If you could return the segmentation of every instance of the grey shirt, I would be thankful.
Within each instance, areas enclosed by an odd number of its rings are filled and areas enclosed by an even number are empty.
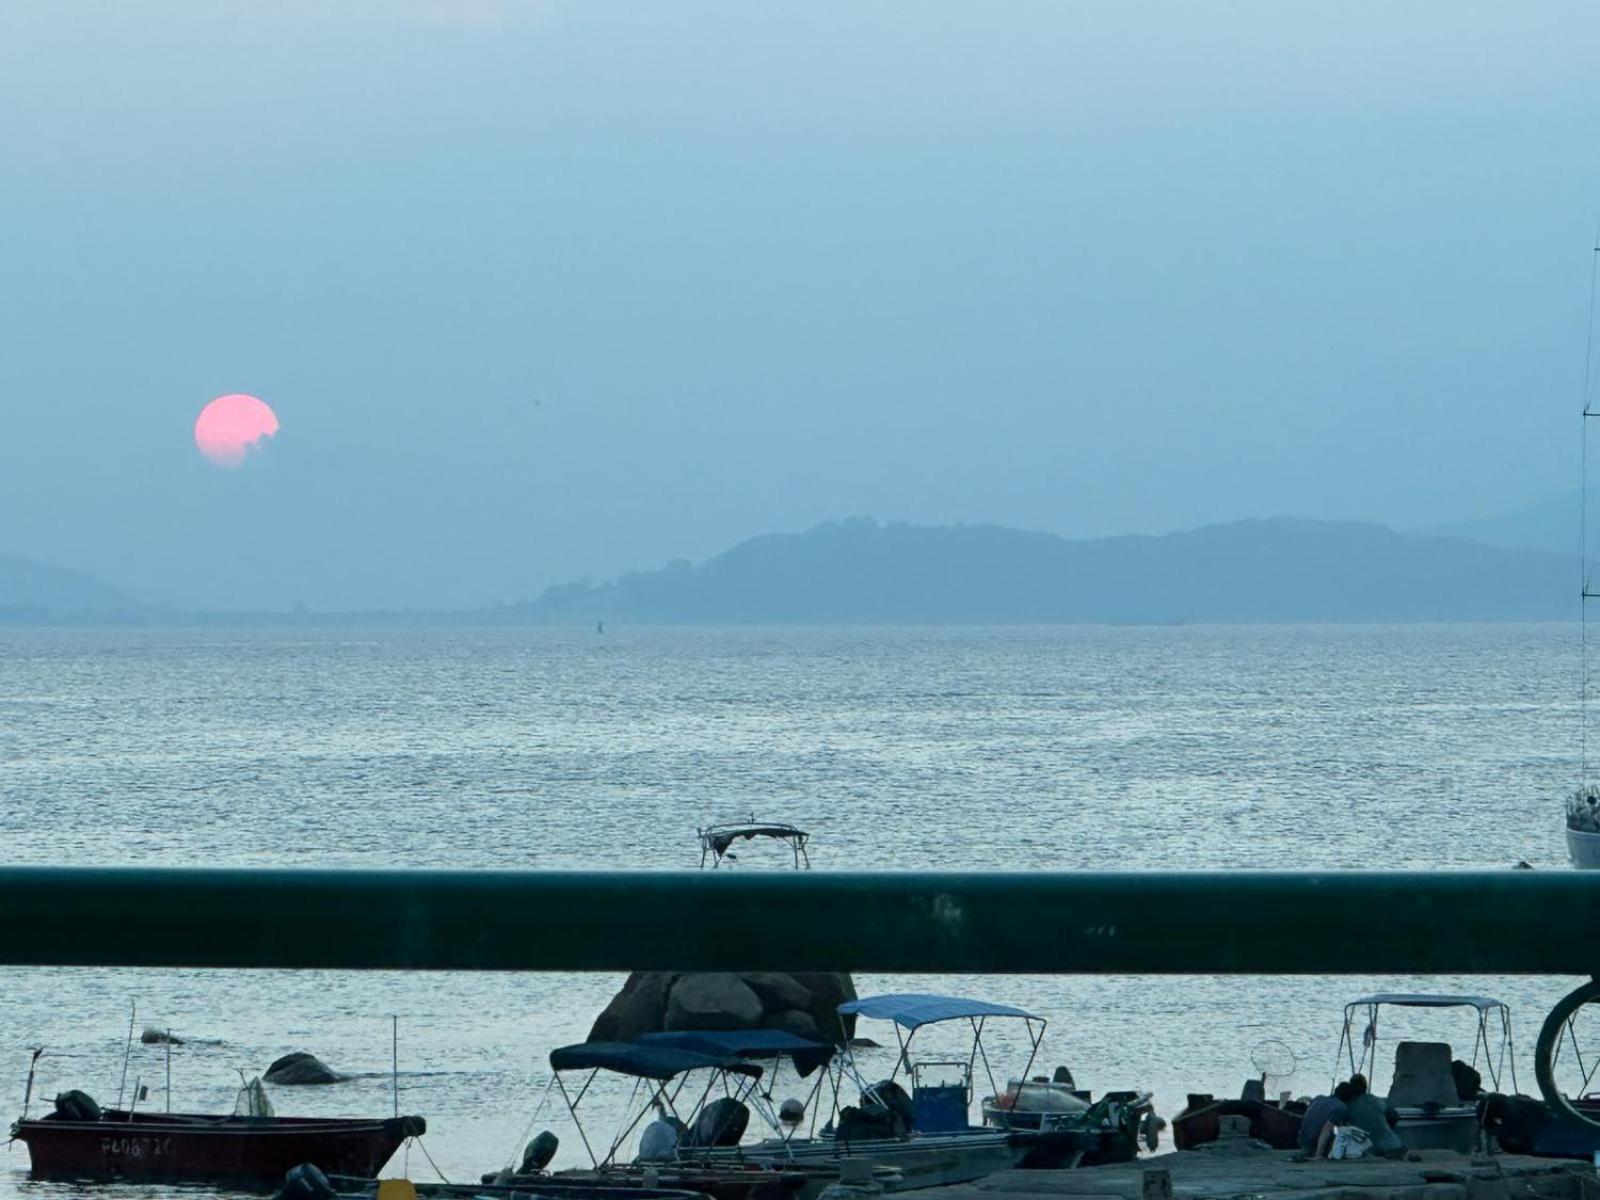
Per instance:
[[[1334,1096],[1324,1095],[1316,1098],[1309,1105],[1301,1123],[1298,1136],[1300,1150],[1308,1155],[1315,1153],[1322,1130],[1330,1121],[1336,1124],[1342,1120],[1345,1112],[1345,1105]]]

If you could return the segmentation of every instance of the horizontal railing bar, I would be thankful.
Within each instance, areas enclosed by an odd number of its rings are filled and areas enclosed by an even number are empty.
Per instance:
[[[1600,873],[1524,871],[1474,872],[981,873],[764,871],[566,872],[388,870],[122,869],[18,867],[0,869],[0,964],[249,968],[520,970],[842,970],[933,973],[1589,974],[1600,955]]]

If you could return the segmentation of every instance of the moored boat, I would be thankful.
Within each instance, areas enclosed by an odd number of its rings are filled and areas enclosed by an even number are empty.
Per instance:
[[[1469,1154],[1479,1148],[1483,1119],[1479,1102],[1485,1081],[1492,1092],[1500,1092],[1503,1079],[1517,1090],[1509,1008],[1497,999],[1480,995],[1381,993],[1359,998],[1347,1005],[1336,1062],[1348,1066],[1350,1073],[1364,1073],[1375,1094],[1379,1093],[1374,1077],[1378,1059],[1378,1019],[1383,1008],[1430,1010],[1472,1009],[1476,1017],[1471,1062],[1455,1059],[1450,1043],[1405,1041],[1396,1042],[1393,1070],[1388,1082],[1387,1103],[1395,1112],[1394,1131],[1407,1150],[1446,1149]]]
[[[420,1136],[427,1128],[422,1117],[404,1116],[381,1119],[220,1116],[197,1114],[151,1114],[103,1110],[95,1120],[70,1119],[57,1113],[14,1122],[11,1136],[27,1145],[33,1178],[63,1180],[116,1180],[156,1182],[271,1185],[280,1181],[291,1168],[310,1161],[328,1173],[374,1177],[408,1137]]]
[[[1172,1121],[1172,1137],[1177,1150],[1190,1150],[1219,1139],[1223,1117],[1242,1117],[1248,1121],[1248,1136],[1277,1150],[1288,1150],[1297,1148],[1301,1123],[1306,1105],[1290,1100],[1268,1100],[1260,1096],[1244,1096],[1238,1099],[1217,1099],[1212,1094],[1190,1093],[1185,1107]]]

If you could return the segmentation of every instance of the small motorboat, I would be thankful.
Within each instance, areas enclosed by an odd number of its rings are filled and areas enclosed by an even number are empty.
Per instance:
[[[554,1083],[591,1158],[591,1166],[544,1172],[548,1157],[482,1176],[485,1183],[516,1187],[520,1193],[549,1192],[551,1188],[596,1187],[628,1191],[663,1189],[697,1193],[715,1200],[789,1200],[801,1193],[817,1194],[830,1179],[789,1164],[780,1169],[764,1162],[716,1159],[687,1149],[669,1159],[620,1159],[623,1138],[619,1136],[604,1155],[596,1155],[578,1111],[596,1074],[602,1070],[635,1079],[652,1093],[627,1126],[631,1131],[653,1110],[687,1130],[673,1106],[679,1079],[700,1073],[714,1084],[722,1082],[734,1096],[749,1096],[762,1076],[762,1067],[703,1044],[704,1034],[695,1036],[696,1045],[713,1052],[685,1048],[669,1041],[629,1043],[593,1042],[558,1048],[549,1055]],[[751,1031],[743,1037],[778,1042],[788,1038],[827,1058],[833,1048],[774,1031]],[[567,1089],[565,1076],[583,1071],[584,1083],[573,1091]],[[698,1114],[691,1110],[688,1115],[693,1122]]]
[[[1285,1091],[1275,1100],[1268,1098],[1268,1081],[1285,1082],[1296,1073],[1298,1058],[1290,1047],[1278,1040],[1268,1038],[1251,1047],[1251,1061],[1258,1073],[1256,1077],[1247,1080],[1238,1099],[1219,1099],[1209,1093],[1189,1093],[1184,1109],[1172,1120],[1174,1145],[1181,1150],[1193,1149],[1220,1139],[1223,1118],[1243,1118],[1247,1123],[1248,1138],[1276,1149],[1285,1150],[1298,1148],[1300,1127],[1306,1104],[1291,1099]]]
[[[419,1115],[379,1119],[135,1113],[116,1109],[66,1112],[59,1109],[41,1118],[18,1119],[10,1134],[28,1147],[31,1176],[38,1179],[261,1185],[277,1184],[295,1166],[309,1162],[330,1173],[373,1178],[407,1138],[423,1135],[427,1125]]]
[[[1279,1150],[1297,1149],[1301,1122],[1307,1107],[1302,1103],[1291,1100],[1268,1100],[1252,1085],[1258,1082],[1251,1080],[1239,1099],[1219,1099],[1208,1093],[1189,1093],[1185,1107],[1172,1121],[1173,1144],[1180,1150],[1191,1150],[1220,1139],[1223,1117],[1242,1117],[1248,1121],[1248,1137]]]
[[[1491,1092],[1500,1092],[1503,1078],[1517,1091],[1509,1007],[1497,999],[1475,995],[1384,993],[1359,998],[1346,1006],[1337,1060],[1348,1065],[1350,1073],[1365,1073],[1375,1094],[1379,1094],[1374,1076],[1378,1058],[1378,1021],[1382,1008],[1437,1010],[1472,1009],[1476,1018],[1471,1062],[1456,1061],[1449,1043],[1405,1041],[1396,1042],[1393,1070],[1388,1081],[1387,1102],[1397,1116],[1393,1129],[1408,1150],[1447,1149],[1469,1154],[1478,1149],[1483,1119],[1479,1103],[1485,1082]]]
[[[1076,1125],[1101,1123],[1095,1112],[1096,1106],[1125,1105],[1139,1112],[1138,1141],[1151,1153],[1158,1149],[1160,1131],[1166,1124],[1152,1111],[1150,1092],[1111,1091],[1097,1103],[1090,1091],[1078,1089],[1069,1069],[1057,1066],[1053,1077],[1009,1078],[1005,1090],[985,1099],[982,1108],[985,1125],[1016,1130],[1045,1130]],[[1084,1157],[1080,1165],[1089,1166],[1132,1160],[1139,1148],[1120,1145],[1113,1137]]]

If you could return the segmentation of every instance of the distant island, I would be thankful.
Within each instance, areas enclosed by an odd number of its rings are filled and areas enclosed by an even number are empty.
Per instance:
[[[605,622],[641,624],[908,624],[1349,622],[1574,619],[1577,613],[1575,558],[1540,550],[1497,547],[1457,536],[1401,534],[1378,524],[1281,518],[1245,520],[1159,536],[1124,536],[1077,540],[990,525],[923,526],[859,518],[822,524],[800,534],[768,534],[745,541],[698,566],[681,561],[598,585],[574,583],[548,588],[538,599],[467,612],[269,613],[187,613],[143,607],[88,575],[0,557],[0,623],[265,624],[437,624],[550,625]]]
[[[680,561],[657,571],[631,574],[599,587],[577,584],[551,588],[533,603],[513,606],[507,616],[534,621],[606,619],[645,623],[971,623],[1119,623],[1571,619],[1577,612],[1575,560],[1555,553],[1493,547],[1457,537],[1403,535],[1376,524],[1282,518],[1245,520],[1161,536],[1125,536],[1080,540],[989,525],[922,526],[858,519],[822,524],[802,534],[772,534],[748,540],[697,567]]]

